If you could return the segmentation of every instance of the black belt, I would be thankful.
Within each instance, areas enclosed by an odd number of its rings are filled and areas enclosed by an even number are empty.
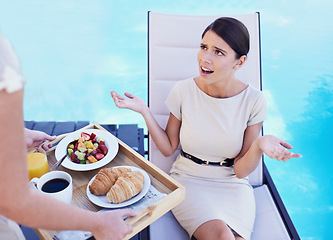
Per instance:
[[[229,167],[233,165],[235,159],[230,159],[228,158],[220,162],[211,162],[202,160],[192,155],[187,153],[182,150],[181,151],[181,155],[186,158],[189,159],[198,164],[205,165],[223,166]]]

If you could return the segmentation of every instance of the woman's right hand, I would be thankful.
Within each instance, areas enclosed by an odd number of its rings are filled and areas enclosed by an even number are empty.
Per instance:
[[[110,92],[111,96],[112,97],[115,104],[118,108],[126,108],[134,111],[138,113],[142,114],[149,108],[143,99],[132,94],[127,92],[124,93],[125,97],[120,95],[116,92],[111,90]]]

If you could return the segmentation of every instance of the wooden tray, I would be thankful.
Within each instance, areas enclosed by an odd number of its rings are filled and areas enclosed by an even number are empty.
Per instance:
[[[114,160],[105,166],[103,167],[126,166],[134,166],[145,170],[148,174],[151,180],[151,184],[159,191],[168,195],[153,204],[156,208],[153,210],[151,215],[146,215],[133,224],[133,232],[125,237],[124,239],[129,239],[163,215],[178,204],[184,199],[185,193],[184,187],[160,169],[143,157],[130,147],[117,138],[119,145],[119,150]],[[60,166],[59,170],[68,172],[73,178],[73,193],[72,204],[84,209],[86,209],[97,212],[102,209],[91,202],[88,198],[86,192],[87,185],[89,181],[100,169],[82,172],[70,170]],[[36,234],[42,239],[52,240],[57,231],[51,231],[40,229],[35,229]],[[51,167],[56,161],[54,153],[54,147],[48,153],[49,166]],[[78,130],[78,132],[84,129],[97,129],[106,130],[98,124],[94,123]],[[59,141],[68,134],[64,134],[57,138],[57,141]]]

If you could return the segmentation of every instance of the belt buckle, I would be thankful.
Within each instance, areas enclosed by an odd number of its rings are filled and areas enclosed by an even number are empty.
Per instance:
[[[225,163],[227,162],[224,160],[222,161],[221,161],[219,165],[222,166],[223,166],[224,162]]]
[[[209,163],[209,161],[203,161],[205,162],[201,164],[203,165],[208,165]]]

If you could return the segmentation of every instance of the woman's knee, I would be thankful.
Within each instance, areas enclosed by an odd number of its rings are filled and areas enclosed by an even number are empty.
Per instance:
[[[220,220],[212,220],[205,223],[198,227],[198,229],[193,233],[194,237],[198,240],[235,240],[235,238],[229,227],[222,221]]]

